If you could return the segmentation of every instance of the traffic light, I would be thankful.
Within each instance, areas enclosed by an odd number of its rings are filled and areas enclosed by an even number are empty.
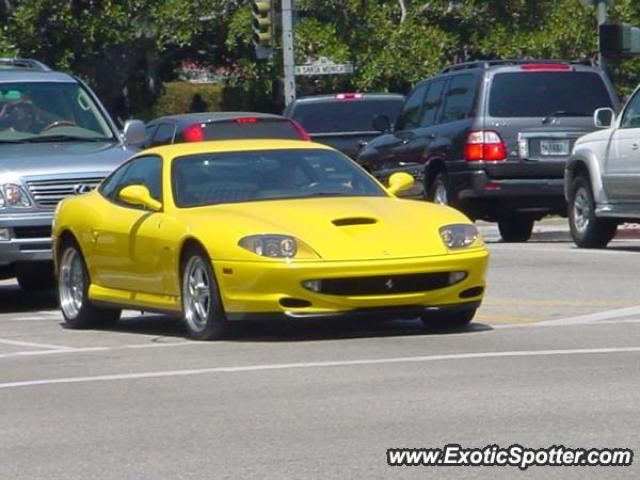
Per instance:
[[[600,25],[599,30],[599,46],[600,52],[604,57],[616,59],[630,58],[636,55],[640,54],[640,28],[627,24],[610,23]]]
[[[252,0],[251,5],[252,11],[253,41],[258,59],[264,59],[268,58],[272,55],[275,42],[274,13],[274,5],[272,0]]]

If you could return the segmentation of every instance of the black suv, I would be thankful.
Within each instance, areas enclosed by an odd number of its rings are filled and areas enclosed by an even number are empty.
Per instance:
[[[577,138],[594,129],[592,115],[597,108],[609,107],[619,111],[619,101],[606,75],[592,64],[544,60],[493,60],[459,64],[445,68],[435,76],[419,83],[407,98],[394,127],[384,115],[375,119],[375,126],[384,133],[369,143],[359,154],[358,162],[384,182],[395,171],[408,171],[418,180],[410,194],[459,208],[473,219],[496,221],[504,241],[525,241],[529,239],[534,222],[549,214],[567,215],[563,191],[563,175],[565,163]]]

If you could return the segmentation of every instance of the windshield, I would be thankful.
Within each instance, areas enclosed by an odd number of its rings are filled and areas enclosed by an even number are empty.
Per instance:
[[[293,112],[293,119],[300,123],[307,132],[312,133],[375,131],[372,124],[374,116],[383,115],[389,116],[390,123],[394,123],[401,109],[403,102],[401,97],[386,99],[372,99],[332,100],[325,102],[297,104]]]
[[[598,74],[590,72],[520,72],[496,74],[493,79],[489,103],[489,112],[491,117],[544,117],[560,112],[565,116],[591,116],[597,108],[606,107],[613,107],[612,102],[602,78]]]
[[[114,136],[100,110],[86,91],[80,84],[74,83],[46,82],[19,82],[14,83],[0,83],[0,142],[62,141],[71,140],[112,140]]]
[[[349,196],[386,196],[384,190],[351,160],[336,152],[320,149],[290,149],[200,154],[176,158],[172,166],[174,197],[177,206],[185,207],[279,199]]]

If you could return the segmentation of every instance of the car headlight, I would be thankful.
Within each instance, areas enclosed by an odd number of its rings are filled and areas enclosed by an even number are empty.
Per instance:
[[[32,203],[25,189],[19,185],[9,183],[7,184],[0,185],[0,208],[5,207],[10,207],[19,208],[30,207]]]
[[[479,233],[477,229],[474,225],[462,224],[454,224],[441,227],[439,231],[442,240],[447,248],[451,250],[466,248],[474,244],[479,239]]]
[[[251,252],[261,256],[273,258],[318,258],[318,255],[305,243],[291,236],[276,234],[263,234],[261,235],[254,235],[243,237],[238,243],[239,246]]]

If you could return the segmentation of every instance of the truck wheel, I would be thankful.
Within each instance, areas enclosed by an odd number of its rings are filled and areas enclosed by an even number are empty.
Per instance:
[[[35,262],[31,263],[27,263],[17,266],[16,273],[17,280],[21,289],[27,291],[40,291],[53,289],[55,286],[55,278],[53,268],[53,264],[48,262]]]
[[[61,310],[67,327],[74,329],[82,329],[105,326],[116,323],[120,317],[122,310],[98,307],[91,304],[88,295],[90,281],[85,262],[80,249],[75,242],[69,241],[63,247],[59,262],[58,283],[58,291]]]
[[[568,208],[568,213],[571,235],[576,245],[581,248],[604,248],[615,235],[617,228],[617,222],[612,220],[599,218],[595,216],[595,203],[589,181],[584,176],[579,176],[571,183],[570,198]]]
[[[520,218],[515,218],[503,219],[498,221],[498,226],[500,234],[504,242],[525,242],[529,240],[531,236],[534,223],[533,218],[524,217]]]
[[[448,181],[448,177],[445,171],[439,171],[435,176],[429,186],[427,194],[427,199],[437,204],[446,205],[450,205],[450,200]]]

